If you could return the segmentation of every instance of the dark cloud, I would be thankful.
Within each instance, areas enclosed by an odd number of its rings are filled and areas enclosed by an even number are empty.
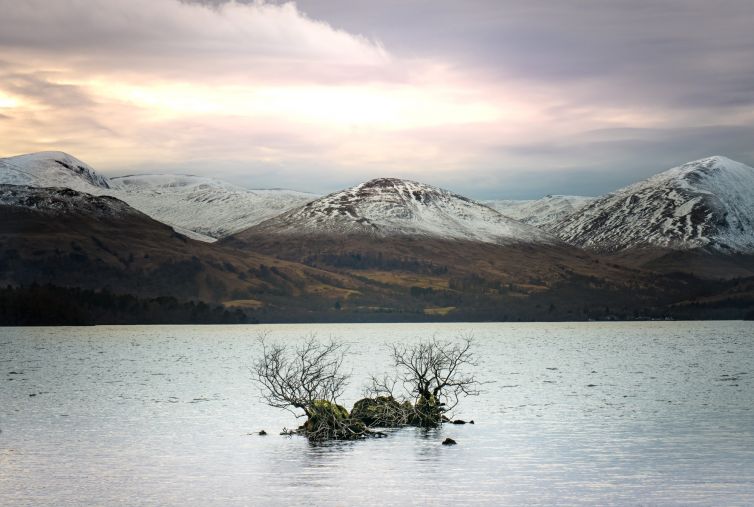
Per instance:
[[[63,108],[85,108],[91,106],[95,103],[86,92],[76,85],[62,84],[51,81],[49,75],[45,73],[17,73],[13,72],[5,73],[0,68],[0,79],[4,90],[18,96],[27,97],[48,106]]]
[[[736,106],[754,101],[754,31],[754,3],[747,0],[710,1],[706,0],[562,0],[555,2],[543,0],[515,1],[510,0],[406,2],[394,0],[377,2],[361,0],[298,0],[299,9],[313,16],[321,17],[336,26],[378,38],[391,50],[421,56],[441,55],[452,58],[458,66],[489,75],[570,87],[573,94],[588,95],[591,99],[621,103],[661,103],[672,107]]]
[[[295,4],[303,14],[338,28],[383,42],[387,49],[404,56],[449,60],[458,67],[486,76],[568,87],[575,101],[586,99],[619,104],[659,104],[673,108],[737,107],[754,103],[754,3],[748,0],[619,0],[607,2],[603,0],[473,0],[459,1],[343,0],[298,0]],[[110,47],[126,54],[142,51],[148,54],[169,51],[203,53],[213,50],[206,40],[196,39],[194,44],[186,44],[185,25],[153,26],[147,17],[131,24],[127,18],[100,20],[93,11],[90,20],[81,20],[86,29],[72,30],[69,26],[47,23],[43,34],[23,29],[23,18],[19,15],[19,23],[12,23],[15,7],[5,15],[11,22],[0,33],[0,43],[88,50]],[[216,7],[230,2],[224,0],[182,0],[186,4]],[[283,46],[260,48],[274,56]],[[234,59],[255,48],[239,48]],[[269,3],[284,5],[292,2],[278,1]],[[171,40],[180,40],[182,44],[171,44]],[[218,54],[221,61],[228,55]],[[252,0],[238,3],[258,3]]]

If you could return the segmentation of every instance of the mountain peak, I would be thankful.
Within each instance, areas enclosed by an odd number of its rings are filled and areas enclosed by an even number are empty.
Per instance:
[[[754,168],[722,156],[714,156],[690,162],[668,170],[593,201],[579,213],[568,216],[557,227],[561,239],[578,246],[609,252],[638,247],[657,247],[685,250],[697,248],[708,248],[729,253],[754,251],[754,197],[750,191],[754,186]]]
[[[728,173],[745,174],[753,170],[746,165],[721,155],[716,155],[688,162],[676,167],[670,169],[657,175],[650,179],[655,179],[660,180],[670,178],[686,178],[693,184],[701,178],[712,177],[716,175]]]
[[[352,188],[364,190],[369,189],[382,190],[388,192],[399,192],[407,190],[422,189],[435,191],[439,193],[449,192],[437,187],[411,180],[392,177],[382,177],[369,180]],[[342,191],[343,192],[349,189]]]
[[[402,179],[390,177],[378,177],[380,178],[375,178],[363,183],[357,186],[364,188],[384,188],[397,187],[409,183],[409,180]]]
[[[376,237],[399,236],[415,236],[484,242],[501,244],[518,242],[555,243],[556,239],[537,229],[503,216],[491,208],[443,189],[413,181],[394,178],[376,178],[351,188],[333,193],[264,222],[246,231],[250,234],[258,233],[295,235],[300,234],[365,235]]]
[[[704,164],[708,163],[721,164],[728,164],[732,163],[734,164],[738,164],[740,163],[727,157],[722,155],[713,155],[704,158],[689,162],[686,164]]]

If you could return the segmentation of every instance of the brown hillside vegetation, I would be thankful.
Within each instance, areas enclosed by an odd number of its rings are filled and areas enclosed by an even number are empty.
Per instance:
[[[552,320],[563,319],[665,317],[667,305],[716,292],[727,283],[700,279],[686,274],[663,273],[612,261],[567,245],[540,245],[518,244],[509,245],[400,236],[379,238],[363,235],[319,235],[259,234],[253,227],[223,242],[227,246],[248,251],[256,251],[337,273],[346,273],[361,280],[379,283],[388,290],[409,295],[394,312],[410,311],[437,319]],[[342,303],[346,310],[358,302],[358,298]]]
[[[192,240],[176,233],[170,228],[110,197],[98,197],[59,188],[50,198],[50,189],[27,189],[24,197],[29,205],[24,207],[0,205],[0,285],[48,284],[95,289],[107,288],[116,293],[130,293],[142,296],[171,296],[215,302],[234,301],[240,307],[252,301],[274,306],[293,298],[315,306],[317,299],[331,300],[327,307],[344,294],[360,291],[364,283],[347,276],[277,259],[253,252],[243,252]],[[93,213],[91,209],[100,209],[102,213]],[[68,206],[61,213],[59,206]]]

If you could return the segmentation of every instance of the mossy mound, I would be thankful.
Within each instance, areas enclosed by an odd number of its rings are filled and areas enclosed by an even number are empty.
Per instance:
[[[337,404],[324,400],[315,400],[308,410],[309,416],[306,422],[298,431],[312,440],[346,440],[364,438],[371,435],[363,422],[351,418],[347,409]]]
[[[335,427],[335,426],[343,423],[349,416],[348,410],[338,404],[325,400],[315,400],[309,408],[309,416],[303,428],[308,432],[313,432],[325,426]]]
[[[400,403],[391,396],[381,396],[374,398],[364,398],[356,402],[349,417],[363,422],[367,427],[382,427],[386,428],[408,426],[435,427],[443,422],[444,406],[433,396],[429,398],[420,397],[415,405],[407,401]]]
[[[380,396],[375,398],[364,398],[356,402],[350,414],[351,418],[362,422],[369,427],[398,427],[407,425],[413,409],[410,403],[399,404],[393,397]]]
[[[434,427],[448,420],[443,416],[444,406],[434,397],[426,398],[420,397],[415,405],[408,401],[401,403],[390,396],[381,396],[374,398],[364,398],[356,402],[350,414],[343,406],[326,400],[316,400],[307,409],[308,420],[295,433],[306,436],[311,440],[319,441],[328,440],[347,440],[385,436],[382,432],[369,430],[372,428],[394,428],[406,426]]]
[[[348,418],[349,414],[348,410],[344,407],[335,403],[325,400],[315,400],[310,408],[314,411],[321,414],[327,414],[340,419]]]

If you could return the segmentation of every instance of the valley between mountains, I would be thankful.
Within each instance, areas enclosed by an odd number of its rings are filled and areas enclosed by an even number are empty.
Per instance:
[[[477,201],[430,185],[393,178],[379,178],[324,196],[283,189],[251,190],[210,178],[185,175],[132,175],[108,178],[77,158],[61,152],[43,152],[0,159],[0,320],[7,324],[203,322],[234,322],[555,320],[678,318],[744,318],[754,311],[754,169],[721,156],[690,162],[601,197],[549,196],[533,201]]]

